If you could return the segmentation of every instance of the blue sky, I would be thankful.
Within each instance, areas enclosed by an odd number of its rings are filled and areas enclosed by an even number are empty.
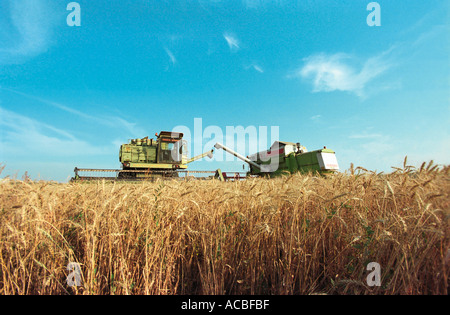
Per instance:
[[[352,164],[374,170],[390,172],[392,166],[401,166],[405,155],[413,166],[432,159],[437,163],[449,165],[450,46],[449,1],[377,1],[381,9],[381,26],[367,26],[368,0],[335,1],[191,0],[77,1],[81,8],[81,26],[69,27],[66,22],[68,1],[44,0],[0,0],[0,161],[7,165],[1,176],[17,174],[19,178],[26,171],[35,179],[64,181],[73,174],[73,167],[118,168],[119,145],[132,138],[142,137],[183,125],[194,131],[194,118],[201,118],[203,127],[217,126],[225,132],[227,126],[278,126],[281,140],[301,143],[311,150],[326,146],[335,150],[342,171]],[[211,170],[218,167],[230,171],[242,169],[242,162],[198,161],[190,169]],[[210,140],[200,137],[203,147]]]

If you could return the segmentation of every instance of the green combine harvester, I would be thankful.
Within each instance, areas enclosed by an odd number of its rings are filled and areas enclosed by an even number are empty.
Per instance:
[[[156,134],[157,140],[149,139],[148,137],[141,139],[131,140],[129,144],[125,144],[121,146],[119,154],[119,160],[123,167],[123,172],[119,172],[119,178],[142,177],[148,177],[151,171],[154,175],[159,174],[165,177],[174,177],[178,176],[177,170],[187,170],[188,164],[207,156],[212,158],[213,154],[212,150],[190,159],[187,158],[187,144],[183,137],[182,133],[162,131],[159,135]]]
[[[75,168],[75,177],[71,180],[96,180],[100,179],[113,180],[144,180],[160,178],[173,178],[178,177],[180,173],[190,174],[201,173],[209,173],[201,171],[187,171],[188,164],[208,156],[209,158],[213,158],[213,150],[204,153],[189,159],[187,149],[187,143],[183,138],[183,133],[163,131],[156,135],[156,139],[150,139],[147,137],[140,139],[131,139],[128,144],[121,145],[119,153],[119,161],[122,167],[120,170],[96,169],[85,169]]]
[[[201,179],[216,178],[221,180],[234,179],[241,179],[249,177],[275,177],[284,174],[293,174],[299,172],[305,173],[309,172],[323,174],[335,173],[339,168],[334,151],[326,148],[309,152],[306,148],[297,143],[275,141],[269,150],[264,151],[245,157],[217,142],[214,148],[223,150],[231,154],[249,164],[249,170],[245,175],[239,172],[225,173],[220,170],[210,171],[188,171],[188,165],[207,156],[213,158],[214,149],[189,159],[187,149],[187,143],[183,138],[183,133],[163,131],[156,135],[156,139],[143,138],[130,140],[128,144],[120,145],[119,158],[122,168],[118,170],[94,169],[81,169],[75,168],[75,177],[71,180],[96,180],[100,179],[117,180],[152,180],[158,178],[178,178],[180,174],[185,174],[185,178],[192,178],[188,176],[199,173],[212,175]],[[82,175],[88,172],[92,175]]]
[[[333,173],[339,170],[338,163],[334,151],[326,148],[309,152],[306,148],[297,143],[279,141],[275,141],[269,150],[259,152],[255,154],[245,157],[219,143],[215,145],[215,149],[222,149],[249,164],[250,168],[247,176],[260,176],[275,177],[284,174],[293,174],[298,172],[305,173],[309,172],[313,173],[328,174]]]

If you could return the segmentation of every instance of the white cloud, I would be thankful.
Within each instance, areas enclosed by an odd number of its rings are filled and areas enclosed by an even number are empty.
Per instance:
[[[255,10],[268,7],[269,6],[282,6],[289,2],[290,1],[282,0],[242,0],[241,3],[244,8],[250,10]],[[198,1],[203,8],[206,9],[211,6],[215,6],[228,4],[231,2],[228,0],[198,0]]]
[[[371,141],[365,142],[361,145],[362,151],[363,151],[367,154],[371,155],[378,156],[386,155],[387,152],[394,151],[395,147],[392,140],[390,136],[386,135],[376,135],[375,137],[367,138],[360,138],[363,139],[372,139]]]
[[[2,22],[2,27],[7,28],[8,31],[0,35],[0,40],[2,44],[0,48],[0,58],[3,63],[15,63],[20,62],[25,58],[34,57],[48,50],[52,43],[52,30],[55,24],[55,19],[54,8],[49,0],[9,0],[8,3],[3,7],[10,8],[9,13]]]
[[[254,64],[253,67],[253,69],[257,71],[257,72],[264,73],[264,71],[261,66]]]
[[[263,3],[263,1],[259,0],[243,0],[243,4],[247,7],[245,8],[254,9],[259,8]]]
[[[165,50],[169,58],[172,65],[173,66],[175,66],[177,62],[177,60],[173,53],[172,52],[172,51],[167,48],[165,48]]]
[[[338,161],[340,160],[341,170],[346,170],[350,165],[350,163],[354,163],[354,166],[361,166],[367,169],[381,171],[388,173],[393,171],[392,166],[400,168],[406,155],[408,158],[408,165],[412,165],[416,167],[420,167],[421,163],[433,160],[436,164],[443,165],[448,165],[450,161],[448,154],[450,147],[450,137],[444,133],[441,138],[429,139],[426,141],[419,141],[415,138],[407,139],[385,134],[363,134],[363,137],[352,137],[353,141],[342,143],[340,146],[332,147],[337,151]]]
[[[63,130],[2,108],[0,106],[0,125],[2,132],[2,136],[0,139],[0,147],[9,149],[4,154],[8,156],[14,156],[14,158],[23,157],[29,158],[34,156],[37,157],[69,157],[87,155],[106,154],[112,146],[94,146],[84,141],[78,139],[69,133]]]
[[[321,92],[346,91],[355,94],[360,97],[366,97],[366,88],[370,82],[384,73],[392,66],[388,56],[391,50],[389,50],[377,56],[370,58],[363,62],[359,68],[354,65],[355,58],[347,54],[340,53],[331,55],[321,54],[311,56],[304,59],[305,63],[303,67],[299,68],[291,77],[302,78],[311,81],[313,88],[312,92]]]
[[[264,73],[264,69],[259,65],[255,63],[254,63],[250,65],[248,65],[244,67],[246,71],[247,70],[252,69],[260,73]]]
[[[34,179],[65,181],[73,175],[72,171],[75,166],[88,165],[94,168],[102,168],[106,165],[113,165],[111,157],[117,156],[118,148],[116,142],[96,142],[92,144],[76,137],[70,133],[56,127],[0,107],[0,162],[7,166],[2,175],[15,177],[19,172],[28,171],[30,176]]]
[[[227,33],[224,33],[223,35],[228,44],[229,47],[232,52],[235,52],[239,50],[240,48],[240,42],[238,38],[235,35]]]
[[[0,89],[14,93],[35,101],[48,105],[61,110],[78,117],[88,121],[108,127],[118,129],[124,129],[130,136],[137,137],[141,137],[146,132],[135,123],[130,122],[126,120],[121,117],[113,116],[107,116],[101,117],[90,115],[78,110],[59,103],[47,100],[42,98],[4,87],[0,87]]]
[[[371,134],[363,133],[361,134],[355,134],[348,137],[351,139],[372,139],[384,137],[380,134]]]

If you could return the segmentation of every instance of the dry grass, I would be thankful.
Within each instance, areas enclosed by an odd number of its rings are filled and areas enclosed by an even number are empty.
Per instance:
[[[359,168],[327,178],[301,174],[269,180],[260,179],[224,183],[213,181],[125,184],[100,182],[92,184],[61,184],[42,182],[0,180],[0,294],[300,294],[448,294],[449,242],[449,168],[437,168],[430,163],[417,170],[408,166],[387,175],[377,174]],[[79,262],[82,273],[82,286],[71,288],[66,284],[68,262]],[[368,262],[378,262],[381,266],[381,287],[367,287]]]

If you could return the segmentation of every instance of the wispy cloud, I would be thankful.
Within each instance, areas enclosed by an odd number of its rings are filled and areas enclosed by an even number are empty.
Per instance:
[[[0,139],[0,147],[8,149],[7,155],[16,157],[27,157],[38,154],[45,156],[59,157],[64,156],[74,156],[104,154],[113,148],[111,144],[109,147],[101,146],[94,146],[77,138],[66,131],[14,112],[5,109],[0,107],[0,126],[3,135]]]
[[[349,136],[350,139],[373,139],[382,138],[383,136],[384,135],[374,133],[370,134],[366,133],[361,133],[363,134],[354,134]]]
[[[35,96],[19,91],[5,87],[0,87],[0,89],[16,94],[35,101],[46,104],[64,111],[75,115],[85,119],[94,120],[98,120],[98,118],[93,116],[91,116],[82,112],[64,105],[56,102],[51,101]]]
[[[323,53],[310,56],[304,59],[304,65],[295,71],[290,77],[305,79],[311,81],[314,93],[321,92],[346,91],[355,94],[360,97],[366,97],[366,87],[371,81],[380,76],[393,66],[389,56],[391,49],[376,56],[363,61],[359,67],[355,65],[356,61],[355,57],[347,54],[341,53],[330,55]]]
[[[0,34],[0,40],[2,44],[0,48],[0,59],[2,63],[15,63],[20,62],[27,58],[33,57],[47,51],[52,43],[52,32],[57,17],[54,13],[54,8],[49,0],[4,0],[9,3],[3,6],[10,9],[6,12],[5,18],[2,22],[2,27],[7,28],[8,31]]]
[[[263,6],[263,1],[259,0],[243,0],[243,4],[247,7],[246,8],[254,9],[259,8],[262,4]]]
[[[234,52],[238,51],[240,48],[240,42],[238,38],[233,34],[228,33],[224,33],[223,35],[231,51]]]
[[[44,99],[40,97],[35,96],[8,88],[4,87],[0,87],[0,89],[22,96],[27,98],[53,107],[88,121],[111,128],[118,129],[122,129],[126,131],[130,136],[136,137],[140,137],[146,132],[135,123],[130,122],[122,118],[122,117],[106,115],[102,117],[94,116],[83,112],[60,103]]]
[[[172,51],[170,50],[166,47],[167,48],[164,48],[166,53],[168,56],[170,60],[172,66],[175,66],[177,64],[177,60]]]
[[[362,156],[365,156],[364,160],[376,159],[385,161],[384,165],[389,165],[390,162],[395,161],[394,155],[399,155],[399,161],[401,157],[396,149],[395,143],[399,141],[395,139],[388,135],[377,135],[376,137],[366,138],[360,146],[360,150],[359,154]],[[358,145],[355,146],[358,147]]]
[[[260,66],[256,64],[255,64],[252,66],[254,70],[260,73],[264,73],[264,71],[261,66]]]
[[[255,63],[253,63],[244,67],[246,71],[247,70],[251,69],[260,73],[264,73],[265,72],[263,68],[259,64]]]
[[[424,46],[429,40],[441,35],[444,34],[443,36],[449,32],[450,28],[448,24],[446,25],[436,25],[432,27],[432,28],[421,33],[415,41],[413,42],[412,46],[417,49],[417,46]]]
[[[281,6],[291,2],[284,0],[241,0],[241,5],[246,9],[252,10],[257,9],[263,8],[276,5],[277,6]],[[215,6],[228,4],[231,2],[228,0],[197,0],[201,6],[205,9],[206,9],[211,6]],[[239,1],[234,1],[237,2]]]

